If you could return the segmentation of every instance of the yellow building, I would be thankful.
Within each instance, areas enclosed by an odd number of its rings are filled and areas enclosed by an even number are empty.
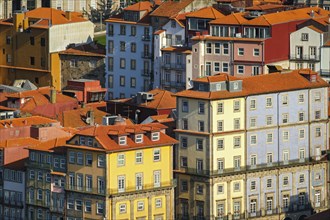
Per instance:
[[[166,135],[165,130],[166,127],[160,124],[145,124],[143,125],[124,125],[102,126],[93,127],[80,131],[68,142],[67,158],[68,162],[67,169],[67,208],[66,217],[71,218],[98,219],[174,219],[174,194],[172,146],[176,143],[176,140]]]
[[[59,57],[57,52],[65,49],[69,44],[90,42],[93,38],[94,34],[93,23],[83,18],[81,14],[72,12],[65,12],[49,8],[39,8],[34,10],[25,12],[17,13],[11,18],[0,21],[0,39],[2,43],[0,46],[2,53],[2,58],[0,58],[0,84],[10,84],[17,79],[27,79],[39,86],[55,86],[55,88],[60,89],[61,81],[60,64]]]
[[[177,102],[178,118],[176,134],[181,146],[176,150],[177,160],[177,173],[176,177],[178,181],[177,194],[176,216],[178,219],[203,218],[211,218],[211,216],[218,216],[216,212],[220,211],[227,216],[231,216],[236,219],[241,217],[245,211],[245,174],[240,173],[245,169],[245,107],[245,99],[243,95],[240,95],[242,86],[242,80],[229,76],[219,75],[212,78],[202,78],[194,80],[194,88],[200,88],[197,91],[189,90],[177,93]],[[222,97],[212,97],[221,94],[226,94]],[[225,208],[222,210],[217,210],[220,206]]]

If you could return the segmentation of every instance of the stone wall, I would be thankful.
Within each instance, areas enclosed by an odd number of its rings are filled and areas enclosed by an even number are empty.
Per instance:
[[[61,54],[60,56],[61,62],[61,88],[63,88],[67,85],[67,81],[69,80],[76,79],[91,79],[100,80],[101,86],[105,87],[105,57],[87,56],[65,55]],[[70,64],[72,60],[76,60],[77,65],[75,66],[71,66],[71,64]],[[95,67],[92,67],[91,64],[93,62],[95,63]]]

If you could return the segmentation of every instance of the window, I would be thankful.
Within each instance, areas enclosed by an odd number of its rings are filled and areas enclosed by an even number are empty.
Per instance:
[[[199,159],[197,159],[196,162],[197,173],[199,173],[203,172],[203,160]]]
[[[188,166],[188,162],[187,157],[181,157],[181,161],[180,165],[181,163],[181,167],[187,167]]]
[[[220,194],[224,193],[224,185],[222,184],[218,184],[217,186],[217,190],[218,194]]]
[[[282,95],[282,105],[288,105],[288,96],[286,95]]]
[[[188,181],[186,180],[181,180],[181,191],[183,192],[187,192],[188,190]]]
[[[243,56],[244,54],[244,48],[238,48],[238,54],[239,56]]]
[[[298,196],[298,202],[299,206],[304,206],[305,204],[305,192],[300,192]]]
[[[92,184],[93,180],[92,182],[92,176],[90,175],[86,175],[86,191],[88,192],[92,191],[92,187],[93,183]]]
[[[104,194],[105,190],[105,181],[103,177],[97,177],[97,185],[98,193],[100,194]]]
[[[283,153],[283,159],[284,163],[288,163],[289,159],[289,151],[288,150],[284,150]]]
[[[305,149],[299,149],[299,159],[303,161],[305,160]]]
[[[272,125],[273,123],[273,117],[271,116],[266,116],[266,125]]]
[[[298,102],[300,103],[304,103],[304,94],[299,94]]]
[[[244,66],[242,65],[238,65],[237,68],[237,74],[244,74]]]
[[[83,154],[81,152],[77,152],[77,164],[82,165],[83,165]]]
[[[305,130],[304,129],[300,129],[299,132],[299,138],[301,139],[305,138]]]
[[[37,200],[42,200],[43,198],[43,194],[42,189],[38,189],[37,192]]]
[[[131,43],[131,52],[134,53],[136,52],[136,43],[132,42],[134,43]]]
[[[202,151],[203,149],[203,139],[196,139],[196,148],[197,150]]]
[[[283,179],[283,185],[286,186],[288,185],[289,181],[288,176],[284,176]]]
[[[255,190],[256,188],[256,181],[251,181],[251,185],[250,186],[251,190]]]
[[[235,193],[236,191],[240,191],[240,183],[238,182],[234,182],[234,189]]]
[[[223,120],[219,120],[218,122],[217,120],[217,131],[220,132],[224,130],[223,122],[224,124]]]
[[[240,129],[240,119],[239,118],[235,118],[234,121],[234,130],[236,130]]]
[[[223,46],[223,53],[224,55],[228,55],[229,53],[229,44],[228,43],[224,43]]]
[[[250,202],[250,213],[256,213],[257,205],[257,200],[255,199],[251,199]]]
[[[219,72],[220,70],[220,63],[218,62],[214,62],[214,72]]]
[[[304,41],[308,41],[309,36],[308,33],[302,33],[301,36],[301,40]]]
[[[120,86],[125,86],[125,76],[120,76]]]
[[[260,54],[260,50],[258,48],[254,48],[253,52],[253,56],[259,56]]]
[[[155,207],[157,208],[161,208],[162,206],[162,199],[160,198],[156,198],[155,201]]]
[[[124,25],[120,25],[120,35],[126,35],[126,26]]]
[[[234,107],[233,108],[234,112],[239,112],[240,110],[240,101],[239,100],[235,100],[234,103]]]
[[[92,210],[91,205],[91,201],[90,200],[86,200],[85,203],[85,212],[90,213]]]
[[[198,121],[198,131],[203,132],[204,132],[205,127],[204,126],[204,121]]]
[[[153,154],[153,160],[154,162],[159,161],[160,161],[160,149],[154,149]]]
[[[256,127],[256,118],[255,117],[251,117],[250,120],[250,126],[251,128]]]
[[[267,143],[272,143],[273,141],[273,133],[268,133],[267,136]]]
[[[318,127],[316,128],[315,129],[315,136],[317,137],[321,137],[321,129],[322,128]]]
[[[197,185],[196,188],[196,193],[199,194],[203,194],[203,185]]]
[[[227,73],[229,72],[229,63],[223,62],[222,65],[222,72]]]
[[[151,140],[154,141],[158,141],[160,138],[160,133],[158,132],[152,132],[151,136]]]
[[[35,65],[35,57],[30,57],[30,65]]]
[[[126,65],[126,59],[124,58],[120,58],[120,67],[121,69],[125,69]],[[122,86],[122,85],[121,84],[121,86]]]
[[[118,176],[118,192],[125,192],[125,176]]]
[[[131,26],[131,36],[136,36],[136,27],[135,26]]]
[[[304,112],[300,112],[298,113],[299,115],[299,120],[300,122],[304,121]]]
[[[189,112],[189,106],[188,101],[183,100],[182,103],[182,112]]]
[[[267,153],[266,160],[267,160],[267,164],[272,164],[273,160],[273,153]]]
[[[250,159],[251,166],[255,166],[257,163],[257,155],[252,155],[251,154]]]
[[[283,141],[288,141],[289,139],[289,132],[287,131],[283,131]]]
[[[11,44],[11,36],[6,36],[6,44],[9,45]]]
[[[304,174],[300,174],[299,177],[299,183],[304,183],[305,181],[305,175]]]
[[[250,138],[250,144],[253,145],[257,144],[257,136],[255,135],[251,135]]]
[[[217,139],[217,150],[223,150],[224,148],[224,139],[220,138],[222,139]]]
[[[267,188],[271,188],[272,186],[272,179],[267,179]]]
[[[256,100],[255,99],[251,99],[250,102],[250,110],[252,110],[256,109]]]
[[[204,114],[205,112],[205,103],[203,102],[199,102],[198,105],[198,113],[200,114]]]
[[[321,112],[322,111],[318,110],[316,111],[315,112],[315,118],[316,120],[321,118]]]
[[[235,170],[240,169],[241,161],[241,157],[239,156],[234,156],[234,168],[237,169]]]
[[[136,173],[135,178],[136,184],[135,182],[136,188],[136,190],[142,190],[143,188],[143,173]]]
[[[125,213],[126,213],[126,204],[119,204],[119,212],[120,214]]]
[[[218,159],[217,160],[217,168],[218,172],[222,172],[224,169],[224,159],[222,158]]]
[[[144,209],[144,201],[138,201],[137,204],[137,211],[143,211]]]
[[[234,140],[234,148],[240,148],[241,144],[241,137],[237,136],[239,137],[235,137],[233,138]]]
[[[181,148],[182,148],[186,149],[188,145],[188,141],[187,137],[181,137]]]
[[[321,99],[321,93],[319,92],[315,92],[314,101],[320,101]]]
[[[125,164],[125,155],[123,154],[118,154],[117,159],[117,166],[124,166]]]
[[[214,53],[216,54],[220,54],[220,43],[214,43]]]
[[[286,194],[284,196],[283,194],[282,200],[282,204],[283,208],[288,208],[289,206],[289,196],[290,195]]]
[[[127,44],[123,41],[120,41],[120,51],[125,51],[126,45]]]
[[[67,209],[74,209],[74,200],[72,199],[68,199],[67,204]]]
[[[184,130],[188,130],[188,120],[186,119],[182,119],[182,129]]]
[[[266,107],[272,107],[272,98],[271,97],[267,97],[266,100]]]
[[[206,43],[206,52],[207,54],[211,54],[212,52],[212,44],[210,43]]]
[[[105,167],[105,160],[104,155],[98,155],[98,167]]]
[[[161,171],[159,170],[153,172],[154,187],[160,187],[161,185]]]
[[[96,204],[97,208],[97,212],[95,213],[99,214],[103,214],[104,210],[104,203],[102,202],[97,202],[97,206]]]
[[[93,162],[92,155],[93,154],[86,154],[85,165],[88,166],[92,166],[92,160]]]
[[[80,200],[76,200],[75,203],[75,210],[80,211],[82,211],[82,201]]]
[[[217,102],[217,114],[223,114],[224,112],[224,103],[223,102],[219,102],[218,104]]]
[[[284,124],[288,123],[288,114],[286,113],[284,114],[282,114],[282,123]]]
[[[38,181],[42,181],[43,179],[43,173],[40,171],[38,171],[37,179]]]

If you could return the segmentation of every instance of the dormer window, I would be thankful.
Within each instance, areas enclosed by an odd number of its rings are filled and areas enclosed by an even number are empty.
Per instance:
[[[119,145],[126,145],[127,142],[126,137],[127,136],[122,136],[120,137],[119,138]]]
[[[84,136],[80,136],[79,139],[80,145],[85,145],[85,137]]]
[[[142,143],[143,141],[143,135],[141,134],[137,134],[135,137],[135,143]]]
[[[158,132],[153,132],[152,135],[152,141],[158,141],[160,136],[159,137],[160,133]]]

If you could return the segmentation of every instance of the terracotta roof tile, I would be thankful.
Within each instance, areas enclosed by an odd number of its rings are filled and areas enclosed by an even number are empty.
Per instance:
[[[153,123],[149,124],[141,124],[129,126],[125,125],[101,126],[93,127],[89,128],[77,133],[79,135],[83,135],[95,137],[97,141],[101,144],[104,150],[109,151],[125,151],[127,150],[143,148],[155,146],[159,146],[172,145],[178,142],[174,139],[161,132],[160,133],[160,139],[157,141],[151,141],[150,138],[145,135],[144,134],[143,143],[135,143],[135,141],[128,137],[126,145],[120,145],[114,140],[110,137],[109,133],[114,135],[119,134],[122,135],[130,133],[135,134],[141,133],[141,131],[147,132],[150,131],[159,131],[167,127],[163,125],[158,123]],[[94,150],[93,148],[89,147],[89,149]],[[115,130],[117,133],[115,134]]]
[[[237,80],[241,80],[241,78],[238,78],[224,73],[221,73],[214,75],[211,77],[206,77],[198,78],[193,81],[198,82],[203,82],[207,83],[223,81],[228,81],[226,80],[232,81]]]
[[[161,51],[168,52],[175,52],[189,54],[191,53],[191,48],[185,47],[181,47],[169,46],[171,47],[162,48]]]
[[[94,56],[105,57],[106,52],[105,50],[105,46],[97,43],[91,42],[93,43],[80,45],[70,48],[69,48],[63,51],[59,52],[59,54],[68,55],[88,56]]]
[[[58,123],[58,121],[43,117],[39,116],[32,116],[30,117],[21,118],[17,118],[2,120],[0,122],[0,129],[4,128],[5,126],[8,127],[12,122],[12,126],[15,127],[27,126],[36,125],[47,124]]]
[[[125,8],[124,7],[124,11],[146,11],[150,12],[151,11],[153,6],[151,5],[153,4],[148,1],[143,1],[136,3]]]
[[[179,13],[185,9],[188,5],[194,1],[195,0],[181,0],[179,1],[166,1],[164,2],[157,8],[151,13],[151,16],[167,17],[169,18]]]
[[[215,24],[220,25],[218,24],[231,25],[240,25],[246,22],[248,20],[244,17],[245,13],[239,12],[241,13],[235,13],[228,15],[224,17],[219,18],[209,22],[209,24]]]
[[[173,93],[166,90],[156,89],[154,89],[148,92],[151,93],[154,95],[154,99],[151,101],[147,103],[143,103],[139,105],[142,107],[157,109],[171,109],[176,108],[176,99],[173,95]]]
[[[36,139],[29,137],[24,137],[26,138],[22,138],[8,139],[4,141],[0,141],[0,148],[20,147],[25,147],[37,145],[37,144],[41,142]]]
[[[68,137],[64,137],[53,139],[48,141],[42,142],[32,146],[28,147],[29,150],[33,150],[42,151],[51,152],[57,147],[66,145],[66,141],[70,139],[73,136],[66,136]]]
[[[245,8],[246,11],[261,11],[273,9],[281,9],[285,8],[285,6],[276,4],[263,4],[261,5],[256,5],[249,7]]]
[[[186,90],[175,94],[175,96],[183,97],[187,97],[199,99],[224,99],[238,97],[243,97],[249,95],[263,94],[270,93],[285,91],[289,91],[301,89],[315,88],[324,87],[328,87],[328,83],[325,82],[321,77],[317,76],[316,82],[311,82],[309,81],[299,73],[302,70],[295,70],[289,73],[279,74],[281,73],[275,73],[244,78],[242,78],[243,82],[243,87],[242,91],[235,92],[223,91],[206,92],[193,90]],[[215,78],[219,76],[211,76],[206,80],[212,82],[212,78]],[[309,72],[313,74],[312,70],[308,70]],[[221,78],[220,81],[224,81]],[[276,82],[282,82],[280,83],[274,83]]]
[[[87,108],[82,108],[75,110],[64,111],[63,114],[62,122],[61,124],[65,127],[69,127],[76,128],[81,127],[88,126],[88,123],[86,123],[86,115],[88,111],[93,110],[94,112],[94,121],[101,126],[103,117],[107,115],[107,113],[103,111],[100,111],[96,106],[95,108],[89,107],[85,107]]]
[[[193,12],[188,13],[187,12],[186,17],[193,18],[198,18],[211,19],[215,19],[224,17],[224,15],[220,12],[211,6],[210,7],[206,7]]]

